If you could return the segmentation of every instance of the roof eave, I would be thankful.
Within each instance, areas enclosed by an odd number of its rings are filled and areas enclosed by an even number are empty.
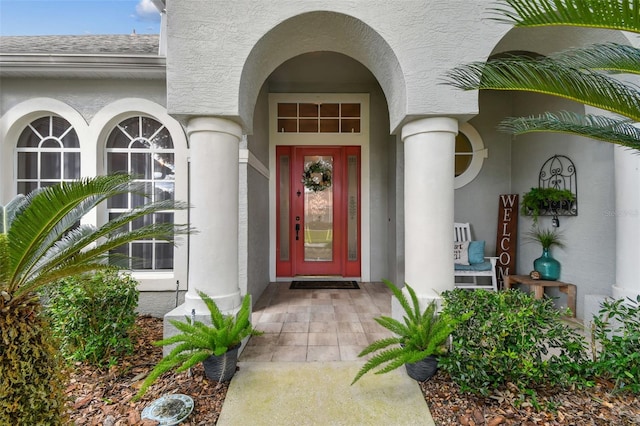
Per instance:
[[[166,79],[166,58],[157,56],[123,55],[95,55],[61,54],[0,54],[0,77],[18,77],[31,78],[35,77],[60,78],[74,77],[79,78],[125,78]]]

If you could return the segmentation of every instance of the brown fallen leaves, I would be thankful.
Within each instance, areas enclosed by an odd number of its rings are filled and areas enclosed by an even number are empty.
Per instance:
[[[611,395],[608,383],[602,383],[590,389],[573,391],[552,389],[539,389],[536,398],[539,408],[537,410],[529,401],[518,404],[516,395],[506,392],[495,398],[487,398],[461,393],[456,385],[452,383],[446,374],[440,371],[433,378],[420,384],[435,422],[438,426],[458,425],[467,426],[487,426],[510,425],[537,426],[572,425],[579,426],[640,425],[640,401],[637,396],[627,395]]]
[[[147,317],[139,317],[136,323],[137,328],[134,337],[135,353],[120,361],[118,365],[106,370],[78,363],[70,374],[70,379],[66,391],[70,402],[68,406],[70,419],[76,425],[100,425],[109,426],[142,425],[146,426],[157,425],[155,421],[141,419],[142,410],[154,400],[165,394],[181,393],[191,396],[194,400],[194,409],[192,413],[182,425],[213,425],[217,422],[227,390],[228,384],[212,382],[206,379],[201,365],[192,369],[190,378],[188,373],[168,373],[159,378],[140,401],[136,402],[131,401],[148,373],[162,357],[162,348],[152,346],[151,342],[162,338],[162,319]]]

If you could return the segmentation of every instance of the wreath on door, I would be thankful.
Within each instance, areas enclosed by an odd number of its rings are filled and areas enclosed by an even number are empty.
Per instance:
[[[332,183],[332,168],[331,164],[323,160],[318,161],[307,164],[304,169],[302,182],[304,186],[314,192],[320,192],[330,187]]]

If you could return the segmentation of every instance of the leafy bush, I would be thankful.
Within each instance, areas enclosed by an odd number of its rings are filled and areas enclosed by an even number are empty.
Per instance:
[[[86,361],[96,366],[112,365],[117,362],[117,356],[133,351],[133,345],[129,336],[130,331],[135,322],[138,299],[137,282],[127,274],[121,274],[115,268],[102,271],[66,278],[53,285],[46,293],[46,311],[51,318],[54,336],[60,340],[62,352],[67,359],[78,361]]]
[[[525,293],[518,291],[489,292],[482,290],[472,291],[457,289],[443,293],[446,304],[443,312],[453,317],[461,317],[468,312],[474,312],[470,319],[458,325],[452,334],[453,343],[448,357],[443,357],[439,364],[464,391],[487,395],[509,383],[525,393],[540,384],[566,385],[587,383],[582,374],[586,357],[586,344],[583,338],[560,319],[560,312],[555,309],[551,299],[536,299]]]
[[[601,304],[601,308],[598,314],[594,319],[592,331],[592,341],[600,346],[599,352],[593,349],[594,359],[594,371],[596,375],[615,382],[615,388],[620,391],[629,391],[635,393],[640,393],[640,294],[634,302],[632,299],[606,300]]]
[[[18,306],[9,304],[4,294],[0,299],[0,425],[64,425],[65,400],[64,385],[68,380],[64,377],[62,360],[53,342],[48,322],[40,313],[41,307],[37,301],[37,297]],[[29,318],[24,322],[22,318]]]

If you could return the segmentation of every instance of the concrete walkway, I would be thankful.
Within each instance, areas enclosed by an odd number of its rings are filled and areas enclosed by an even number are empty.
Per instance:
[[[408,377],[403,368],[381,375],[368,373],[352,386],[351,382],[362,365],[362,361],[340,361],[336,362],[240,362],[238,371],[232,379],[217,426],[280,425],[391,425],[395,426],[408,425],[435,425],[417,382]]]

